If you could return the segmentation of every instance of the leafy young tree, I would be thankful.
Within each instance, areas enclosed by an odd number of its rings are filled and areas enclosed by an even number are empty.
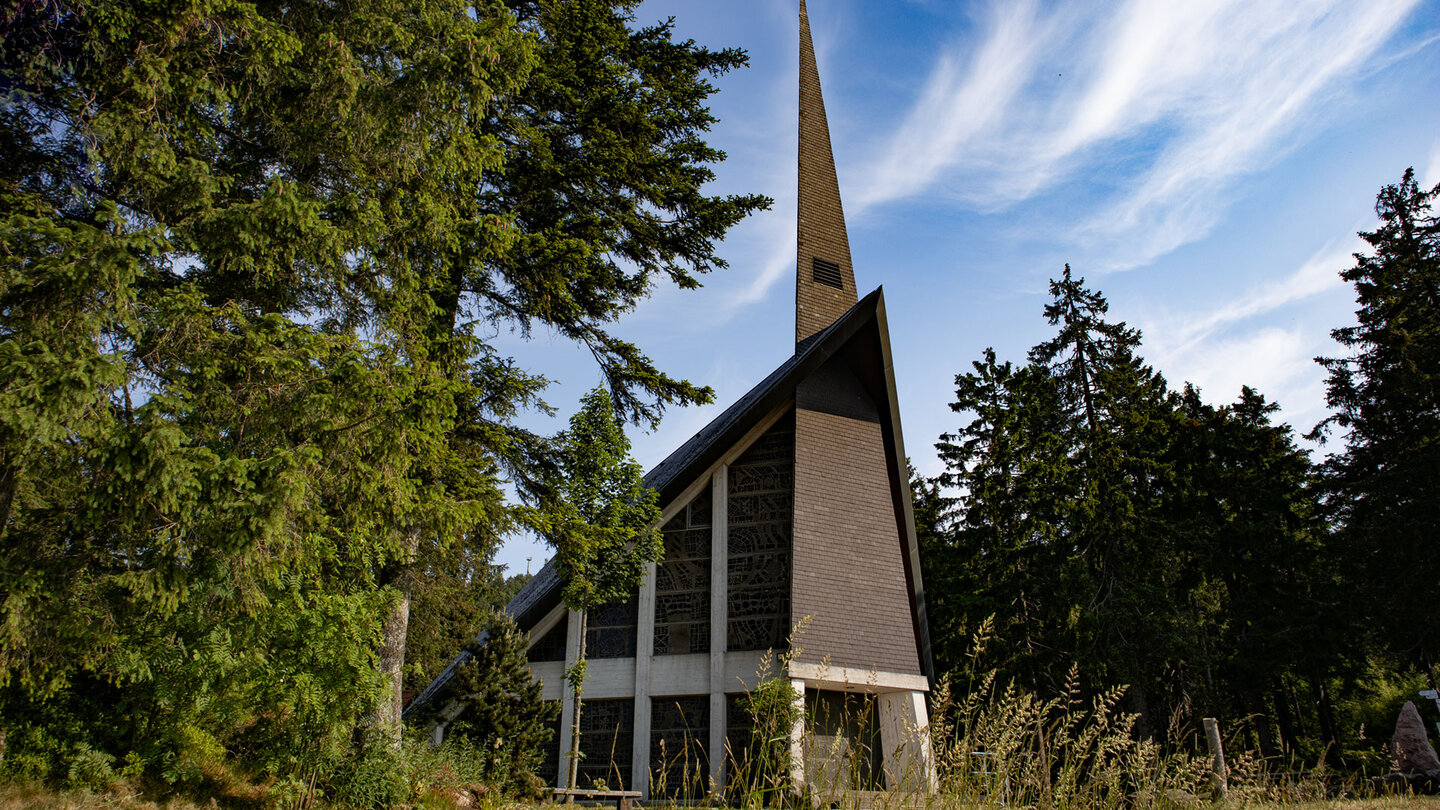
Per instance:
[[[294,773],[345,747],[362,712],[384,731],[395,729],[411,592],[450,553],[480,554],[530,514],[506,502],[501,484],[508,477],[526,494],[541,489],[556,448],[513,424],[546,384],[486,343],[485,334],[540,325],[590,346],[624,415],[653,421],[667,403],[705,400],[709,391],[663,375],[636,347],[610,336],[608,326],[663,280],[693,287],[696,276],[720,265],[712,241],[764,199],[707,197],[699,190],[720,154],[706,146],[708,77],[743,63],[743,54],[672,41],[669,25],[632,29],[631,2],[476,4],[446,0],[368,3],[363,12],[329,3],[211,5],[175,0],[138,5],[25,2],[0,13],[0,244],[0,718],[95,717],[83,730],[51,723],[58,758],[82,742],[180,780],[239,750],[259,768]]]
[[[1440,185],[1427,191],[1418,186],[1413,170],[1407,170],[1400,183],[1382,188],[1375,203],[1381,226],[1362,235],[1372,253],[1355,255],[1356,265],[1340,274],[1357,289],[1356,325],[1334,329],[1331,336],[1350,352],[1345,356],[1317,359],[1327,371],[1327,402],[1334,412],[1310,434],[1321,439],[1337,428],[1345,444],[1324,465],[1332,517],[1355,575],[1352,585],[1371,610],[1372,628],[1380,640],[1408,663],[1428,669],[1440,661],[1440,621],[1431,609],[1440,579],[1440,555],[1436,554],[1435,528],[1440,525],[1440,222],[1433,207]]]
[[[578,656],[566,675],[575,696],[567,785],[575,786],[579,766],[581,699],[586,672],[587,612],[602,605],[629,600],[641,581],[647,563],[658,561],[664,550],[656,525],[660,516],[655,492],[644,486],[642,469],[628,456],[630,444],[615,416],[613,402],[606,390],[597,388],[584,397],[580,411],[571,418],[569,430],[562,436],[562,452],[553,499],[545,511],[552,516],[544,534],[555,547],[557,570],[565,581],[563,600],[580,615]]]

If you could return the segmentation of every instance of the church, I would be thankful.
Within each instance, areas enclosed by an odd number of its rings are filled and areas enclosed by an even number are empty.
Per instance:
[[[562,702],[543,777],[555,787],[609,787],[671,796],[699,771],[703,785],[725,785],[750,727],[742,698],[769,666],[769,677],[787,678],[806,711],[791,733],[793,780],[820,789],[934,790],[934,770],[928,743],[927,697],[933,675],[923,588],[882,289],[858,295],[805,3],[801,0],[795,354],[646,474],[645,484],[658,492],[664,552],[630,600],[589,612],[586,624],[587,671],[581,715],[581,762],[577,785],[565,785],[574,705],[562,673],[578,657],[580,616],[562,604],[560,576],[547,564],[506,608],[531,641],[527,660],[547,699]],[[447,669],[411,705],[431,699],[451,676]]]

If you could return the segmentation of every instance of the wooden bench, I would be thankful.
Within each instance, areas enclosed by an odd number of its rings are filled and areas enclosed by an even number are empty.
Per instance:
[[[554,788],[553,792],[552,801],[570,803],[578,799],[605,802],[614,801],[617,810],[631,810],[633,801],[639,799],[642,794],[638,791],[626,791]]]

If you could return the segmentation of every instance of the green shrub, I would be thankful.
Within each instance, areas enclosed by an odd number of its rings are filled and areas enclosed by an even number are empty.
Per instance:
[[[57,770],[56,766],[66,758],[66,748],[42,725],[24,724],[7,728],[5,758],[0,764],[0,776],[8,781],[21,782],[44,782]]]
[[[1372,774],[1389,766],[1389,754],[1384,745],[1391,739],[1400,710],[1406,701],[1414,701],[1429,729],[1437,719],[1433,702],[1418,697],[1419,690],[1428,688],[1426,674],[1416,671],[1396,672],[1388,663],[1372,659],[1368,662],[1364,673],[1357,681],[1354,688],[1336,703],[1336,719],[1345,740],[1355,740],[1355,748],[1346,751],[1346,758],[1360,764],[1362,770]]]
[[[92,748],[87,744],[81,743],[74,748],[67,771],[66,782],[68,787],[89,789],[97,792],[107,790],[114,786],[120,778],[113,768],[114,756]]]
[[[800,619],[792,629],[785,651],[777,657],[772,651],[766,651],[756,674],[757,686],[747,689],[740,703],[751,726],[738,745],[740,750],[726,750],[728,781],[726,797],[731,804],[749,808],[791,803],[797,798],[797,787],[791,777],[795,764],[791,744],[792,729],[802,718],[798,696],[787,677],[790,661],[803,650],[796,644],[811,620],[808,616]]]
[[[405,802],[411,796],[411,785],[407,779],[403,748],[398,750],[385,739],[377,735],[367,735],[356,755],[341,761],[331,773],[325,794],[343,806],[359,808],[388,808]]]

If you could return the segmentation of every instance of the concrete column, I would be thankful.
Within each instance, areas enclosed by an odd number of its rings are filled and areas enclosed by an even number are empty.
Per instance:
[[[728,600],[728,467],[722,464],[716,471],[711,482],[712,496],[710,642],[709,709],[710,730],[707,751],[710,763],[712,781],[718,786],[725,784],[724,744],[726,731],[725,658],[727,647]]]
[[[877,696],[886,783],[888,790],[916,793],[933,793],[939,788],[930,743],[925,693],[918,691],[885,692]]]
[[[798,789],[806,784],[805,751],[805,696],[806,682],[802,679],[790,679],[797,719],[791,729],[790,740],[791,773],[794,786]]]
[[[650,671],[653,648],[655,609],[656,564],[649,563],[638,593],[637,618],[637,640],[634,691],[634,719],[632,771],[628,790],[641,790],[643,798],[648,800],[652,704],[650,698]]]
[[[557,777],[557,787],[574,788],[569,783],[569,754],[572,742],[572,727],[575,715],[574,694],[568,683],[563,681],[561,695],[561,722],[559,738],[560,751],[559,760],[559,773]],[[565,663],[567,669],[578,659],[580,643],[580,614],[573,610],[567,610],[567,641]]]

